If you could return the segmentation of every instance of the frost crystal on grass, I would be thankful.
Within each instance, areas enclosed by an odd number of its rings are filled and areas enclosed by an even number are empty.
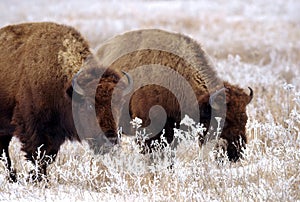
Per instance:
[[[195,121],[192,119],[187,115],[186,114],[180,123],[181,124],[188,126],[192,126],[195,125]]]
[[[204,136],[204,132],[207,130],[204,126],[204,124],[197,123],[196,126],[195,130],[196,128],[196,133],[200,135],[200,136]]]
[[[299,107],[300,105],[300,92],[296,92],[298,93],[295,93],[295,98],[293,99],[298,105]]]
[[[288,91],[290,91],[294,89],[296,87],[292,84],[284,83],[283,86],[284,89]]]
[[[135,117],[131,122],[130,120],[130,125],[131,123],[132,127],[137,129],[140,128],[142,123],[142,119],[141,119],[137,117]]]
[[[204,136],[204,131],[205,133],[206,129],[203,124],[199,123],[197,123],[191,118],[187,115],[186,114],[180,123],[180,125],[184,125],[187,126],[188,130],[189,131],[185,131],[177,129],[174,128],[175,133],[174,136],[180,139],[193,139],[195,140],[202,136]]]

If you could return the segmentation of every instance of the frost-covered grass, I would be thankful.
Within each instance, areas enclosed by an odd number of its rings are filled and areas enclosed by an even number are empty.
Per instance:
[[[234,164],[224,161],[221,165],[211,158],[208,147],[199,148],[198,143],[193,137],[183,141],[177,149],[174,161],[174,169],[169,170],[168,149],[162,158],[139,154],[137,147],[129,137],[122,138],[121,147],[109,154],[102,156],[94,156],[86,144],[72,143],[68,142],[63,145],[55,163],[49,167],[49,183],[43,182],[37,185],[26,182],[26,173],[32,166],[24,161],[19,142],[15,138],[10,147],[14,164],[19,172],[20,183],[11,184],[5,178],[5,169],[0,163],[0,200],[27,201],[58,201],[62,200],[77,201],[113,200],[118,201],[192,201],[300,201],[300,56],[300,3],[294,0],[230,1],[168,1],[164,2],[146,1],[131,2],[125,1],[60,1],[56,0],[31,2],[11,0],[0,2],[0,26],[25,21],[54,21],[71,25],[79,29],[90,42],[93,47],[116,34],[133,29],[156,27],[185,33],[200,41],[211,57],[220,76],[226,80],[244,87],[251,86],[256,96],[248,107],[247,133],[249,140],[244,159]],[[192,124],[191,129],[197,126]]]

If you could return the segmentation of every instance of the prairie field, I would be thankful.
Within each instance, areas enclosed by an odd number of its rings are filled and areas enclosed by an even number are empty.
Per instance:
[[[197,130],[197,124],[187,120],[191,135],[183,140],[175,152],[173,169],[169,169],[169,148],[165,149],[164,154],[146,155],[140,154],[134,138],[122,136],[120,146],[106,155],[94,155],[86,143],[70,142],[63,144],[55,162],[48,167],[48,180],[35,184],[26,181],[28,171],[32,169],[32,165],[24,160],[20,142],[16,138],[11,142],[10,149],[14,166],[18,172],[19,181],[15,183],[8,183],[4,163],[0,161],[0,201],[210,201],[300,201],[300,0],[259,0],[241,1],[237,0],[195,1],[101,1],[94,0],[82,1],[62,1],[56,0],[42,1],[34,0],[30,1],[4,0],[0,2],[0,27],[21,22],[50,21],[71,25],[78,29],[89,42],[92,48],[96,50],[99,45],[109,38],[127,31],[146,28],[157,28],[186,34],[198,41],[208,53],[219,76],[225,80],[245,88],[249,86],[254,90],[254,97],[247,109],[248,117],[247,129],[248,142],[243,159],[233,164],[224,158],[221,163],[215,160],[210,144],[200,148],[197,139],[191,131]],[[137,126],[137,135],[144,132]],[[177,131],[178,135],[187,134],[183,131]]]

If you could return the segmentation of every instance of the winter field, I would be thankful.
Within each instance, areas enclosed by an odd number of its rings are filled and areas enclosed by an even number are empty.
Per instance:
[[[135,1],[61,1],[57,0],[41,1],[35,0],[31,1],[3,0],[0,4],[0,26],[21,22],[38,21],[52,21],[74,26],[83,34],[94,48],[110,37],[126,31],[143,28],[159,28],[184,33],[199,41],[210,56],[219,75],[226,80],[244,87],[251,86],[254,91],[254,97],[247,110],[248,114],[247,133],[249,140],[244,159],[236,163],[225,161],[219,165],[211,156],[209,145],[200,149],[197,140],[193,137],[183,140],[176,152],[173,170],[167,170],[168,162],[156,156],[152,157],[138,153],[138,149],[131,138],[122,138],[121,147],[103,156],[94,156],[86,144],[72,143],[68,142],[63,145],[56,160],[48,169],[49,181],[33,184],[26,181],[27,173],[33,166],[25,161],[18,140],[14,139],[10,146],[13,162],[20,176],[18,183],[10,183],[6,180],[4,164],[0,162],[0,201],[300,201],[300,0],[261,0],[241,1],[237,0],[197,1]],[[189,122],[190,131],[196,130],[196,124]]]

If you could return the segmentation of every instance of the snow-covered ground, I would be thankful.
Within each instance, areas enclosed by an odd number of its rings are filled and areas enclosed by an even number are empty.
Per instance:
[[[241,1],[237,0],[195,1],[102,1],[95,0],[83,1],[65,1],[53,0],[45,1],[33,0],[29,1],[3,0],[0,3],[0,27],[10,24],[35,21],[53,21],[74,26],[84,35],[94,48],[109,38],[126,31],[143,28],[158,28],[181,32],[198,40],[211,56],[218,74],[224,79],[244,87],[250,86],[254,89],[255,97],[248,108],[249,120],[247,126],[247,132],[249,139],[245,159],[235,164],[225,162],[222,166],[208,159],[204,161],[202,153],[196,142],[187,141],[178,148],[173,171],[167,170],[164,162],[157,161],[155,165],[151,165],[149,157],[139,154],[130,140],[124,140],[122,148],[114,153],[98,157],[93,156],[85,144],[73,143],[64,144],[55,163],[49,167],[49,183],[43,182],[37,185],[29,184],[22,175],[19,183],[11,184],[5,180],[4,167],[0,163],[0,201],[128,201],[192,201],[300,201],[300,48],[300,0],[261,0]],[[20,173],[25,175],[30,166],[23,159],[19,142],[15,139],[10,148],[15,166]]]

